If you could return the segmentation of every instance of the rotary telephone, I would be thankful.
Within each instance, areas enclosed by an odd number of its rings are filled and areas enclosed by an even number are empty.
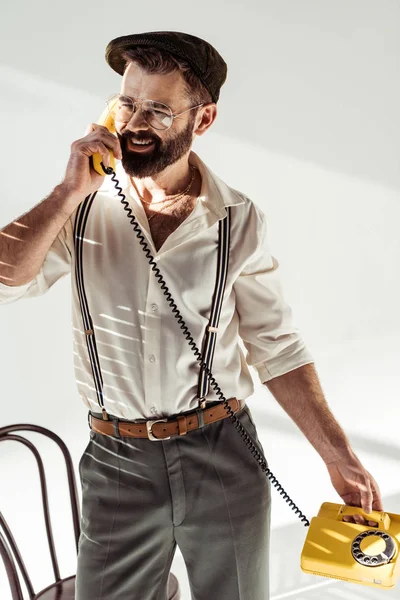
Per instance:
[[[125,205],[134,230],[139,238],[151,266],[162,286],[168,301],[199,363],[203,367],[210,382],[224,406],[231,420],[262,470],[309,530],[301,553],[300,568],[307,573],[385,589],[393,588],[400,573],[400,515],[378,511],[367,514],[361,508],[325,502],[321,506],[317,516],[313,518],[310,523],[284,490],[268,467],[265,457],[255,445],[242,424],[235,416],[211,372],[202,360],[202,356],[181,316],[149,249],[138,224],[129,207],[115,174],[115,157],[110,149],[110,167],[105,167],[98,152],[91,157],[93,169],[101,175],[110,175],[121,199],[121,203]],[[115,109],[117,98],[106,107],[97,123],[108,128],[111,133],[116,134],[114,122]],[[377,522],[378,526],[374,527],[343,521],[343,516],[359,514],[368,520]]]

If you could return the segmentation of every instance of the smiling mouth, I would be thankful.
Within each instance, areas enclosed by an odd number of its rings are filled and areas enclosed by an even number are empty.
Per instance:
[[[133,140],[129,139],[128,142],[128,148],[133,151],[138,152],[144,152],[149,151],[153,149],[155,145],[155,142],[149,140],[150,143],[146,142],[147,143],[135,143]]]

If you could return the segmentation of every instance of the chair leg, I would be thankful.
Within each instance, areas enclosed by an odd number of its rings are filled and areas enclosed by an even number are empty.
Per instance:
[[[181,595],[180,590],[179,583],[175,575],[174,575],[171,571],[169,575],[168,586],[168,592],[167,596],[168,600],[181,600]]]

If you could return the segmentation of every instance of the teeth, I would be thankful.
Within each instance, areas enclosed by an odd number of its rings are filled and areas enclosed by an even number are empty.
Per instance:
[[[142,142],[144,141],[140,142],[134,141],[133,143],[137,145],[151,145],[153,142],[152,141],[148,142]]]

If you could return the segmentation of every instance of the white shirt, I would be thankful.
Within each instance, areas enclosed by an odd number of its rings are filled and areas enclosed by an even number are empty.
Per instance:
[[[229,268],[220,318],[213,363],[211,371],[226,398],[247,399],[255,390],[249,367],[254,367],[262,383],[314,361],[292,321],[292,310],[283,297],[278,261],[271,255],[266,235],[266,219],[262,210],[243,194],[230,187],[214,174],[195,153],[191,152],[189,161],[199,169],[202,177],[201,193],[192,212],[167,239],[157,253],[153,243],[145,212],[131,187],[131,183],[120,162],[116,163],[116,176],[177,306],[200,351],[209,317],[215,283],[218,240],[218,221],[226,215],[226,206],[232,206]],[[126,419],[160,418],[198,407],[197,390],[200,366],[179,325],[150,266],[110,177],[106,177],[92,204],[84,235],[83,254],[83,278],[90,313],[93,320],[97,348],[103,379],[104,404],[108,413]],[[71,273],[74,370],[79,394],[87,407],[94,412],[101,412],[92,375],[75,277],[75,253],[73,233],[76,208],[54,241],[36,278],[22,286],[8,286],[0,281],[0,303],[6,303],[43,294],[62,277]],[[207,401],[220,400],[210,383]],[[239,345],[241,337],[246,352]]]

